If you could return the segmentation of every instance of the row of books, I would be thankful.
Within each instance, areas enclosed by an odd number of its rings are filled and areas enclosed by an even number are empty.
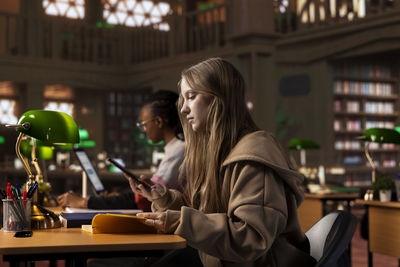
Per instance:
[[[364,111],[367,113],[378,113],[389,114],[394,113],[394,103],[388,102],[387,102],[366,101]],[[351,113],[361,112],[361,107],[360,101],[355,101],[351,100],[346,102],[346,110],[343,110],[342,104],[342,100],[335,100],[334,103],[334,111],[337,112],[341,112],[345,111]]]
[[[364,161],[364,159],[360,156],[347,156],[343,158],[343,164],[346,165],[361,165],[365,164],[366,167],[370,166],[370,164],[368,161]],[[393,158],[387,158],[383,160],[380,162],[376,160],[374,160],[374,163],[376,167],[380,166],[389,168],[397,166],[396,165],[396,161],[393,156]]]
[[[365,112],[368,113],[382,113],[389,114],[394,112],[394,105],[393,103],[377,102],[366,102],[365,105]]]
[[[348,138],[347,138],[343,140],[342,139],[336,140],[334,143],[334,148],[337,150],[355,150],[360,149],[364,146],[361,145],[361,141],[357,140],[352,140]],[[371,150],[382,149],[389,150],[393,150],[396,148],[395,144],[384,144],[374,143],[370,143],[369,145],[369,149]]]
[[[392,129],[395,127],[395,123],[391,121],[366,121],[365,126],[366,127],[362,127],[362,123],[361,120],[350,120],[344,121],[337,119],[334,120],[334,124],[333,126],[335,131],[340,131],[344,130],[349,131],[363,131],[363,129],[378,128],[385,128]]]
[[[350,131],[360,131],[363,129],[360,120],[350,120],[346,121],[345,127],[342,126],[342,121],[340,120],[334,120],[334,130],[337,131],[345,130]]]
[[[357,81],[339,80],[334,81],[334,93],[337,94],[361,95],[378,96],[392,96],[393,90],[393,85],[389,83],[379,82],[361,82]]]
[[[379,78],[387,78],[391,77],[391,70],[389,66],[375,64],[349,65],[342,63],[344,64],[337,64],[335,68],[335,73],[344,75],[353,76],[374,77]]]
[[[374,128],[386,128],[393,129],[395,127],[395,123],[391,121],[366,121],[365,125],[365,129]]]
[[[344,186],[347,187],[369,187],[371,185],[371,181],[370,178],[362,178],[364,179],[357,180],[353,180],[349,179],[345,181],[344,182]]]
[[[361,149],[361,142],[356,140],[336,140],[334,143],[334,148],[337,150],[353,150]]]

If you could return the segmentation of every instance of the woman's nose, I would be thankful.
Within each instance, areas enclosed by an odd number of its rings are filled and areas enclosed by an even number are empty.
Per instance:
[[[186,104],[187,103],[183,103],[183,104],[180,111],[182,114],[188,114],[188,108]]]

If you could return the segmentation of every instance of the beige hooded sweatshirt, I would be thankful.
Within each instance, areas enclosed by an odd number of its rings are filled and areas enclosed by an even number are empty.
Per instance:
[[[303,200],[303,193],[301,187],[303,176],[291,168],[283,153],[271,135],[264,131],[257,131],[244,136],[232,150],[224,162],[222,168],[224,179],[222,190],[230,190],[228,205],[226,213],[210,213],[206,214],[192,207],[185,206],[183,195],[179,191],[169,190],[159,199],[153,202],[152,211],[160,211],[167,210],[166,226],[167,232],[174,233],[186,239],[188,244],[197,249],[205,267],[230,266],[269,266],[273,267],[306,266],[313,266],[316,262],[309,254],[309,242],[300,227],[296,210]]]

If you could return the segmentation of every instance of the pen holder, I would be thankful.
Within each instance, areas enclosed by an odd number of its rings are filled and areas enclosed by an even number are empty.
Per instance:
[[[26,230],[31,230],[31,208],[32,210],[31,200],[27,199],[28,200],[19,200],[3,199],[3,232],[14,232]]]

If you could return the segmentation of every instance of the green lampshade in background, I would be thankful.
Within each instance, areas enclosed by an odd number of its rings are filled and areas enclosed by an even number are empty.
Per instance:
[[[372,128],[365,130],[362,137],[361,136],[361,140],[369,142],[382,143],[387,143],[400,144],[400,134],[397,130],[384,128]]]
[[[89,132],[85,129],[81,129],[80,127],[79,131],[80,141],[77,145],[76,143],[76,147],[81,148],[92,148],[96,146],[96,142],[93,140],[87,140],[89,137]]]
[[[308,139],[294,138],[290,140],[289,145],[289,149],[296,150],[300,150],[300,164],[303,166],[307,165],[306,164],[306,150],[313,149],[319,149],[320,147],[315,141]]]
[[[289,145],[289,149],[295,149],[299,150],[304,149],[319,149],[320,147],[315,141],[308,139],[294,138],[290,140]]]
[[[85,140],[89,138],[89,134],[87,130],[85,129],[81,129],[80,127],[79,132],[79,136],[81,140]]]
[[[4,144],[5,142],[5,138],[2,136],[0,136],[0,144]]]
[[[27,135],[35,138],[41,141],[43,145],[49,145],[65,143],[79,143],[79,133],[78,128],[73,118],[66,114],[61,112],[42,110],[30,110],[32,111],[25,112],[20,118],[18,122],[21,125],[25,123],[29,123],[30,127],[17,127],[17,131],[18,131]]]

